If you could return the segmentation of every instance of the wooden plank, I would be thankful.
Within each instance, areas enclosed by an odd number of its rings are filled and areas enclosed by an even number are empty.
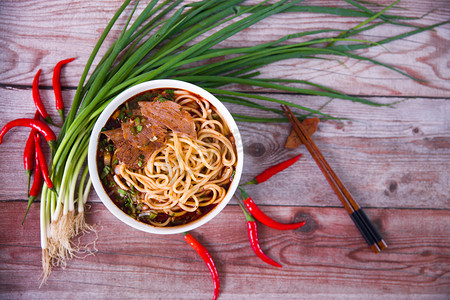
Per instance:
[[[345,101],[334,101],[325,108],[324,112],[353,120],[340,123],[335,121],[322,121],[314,138],[328,161],[360,204],[365,207],[447,208],[449,204],[450,134],[448,118],[449,112],[449,99],[412,99],[401,103],[394,108],[374,108]],[[292,205],[335,206],[340,204],[312,159],[304,148],[294,150],[284,149],[284,143],[289,131],[288,124],[269,124],[239,123],[245,154],[244,170],[242,182],[249,180],[269,166],[300,153],[304,155],[295,166],[272,178],[270,182],[256,187],[249,187],[248,190],[258,202],[268,205]],[[25,199],[26,176],[23,170],[22,157],[23,149],[29,130],[21,128],[7,134],[0,148],[0,200]],[[17,117],[32,117],[34,113],[30,90],[12,89],[0,89],[0,126]],[[283,100],[316,108],[325,103],[326,99],[289,95],[273,95]],[[232,112],[269,117],[277,117],[277,115],[226,104]],[[52,90],[42,90],[42,96],[54,119],[60,120],[53,106]],[[373,98],[373,100],[381,102],[402,100],[396,99]],[[65,100],[73,96],[74,91],[64,91]],[[302,196],[292,198],[291,194]],[[93,196],[92,200],[98,201],[97,197]]]
[[[273,268],[260,261],[249,247],[244,218],[235,200],[216,218],[193,233],[208,249],[216,262],[221,279],[221,299],[377,299],[381,298],[410,299],[447,299],[450,294],[449,202],[450,136],[449,116],[450,82],[449,23],[432,31],[357,53],[397,66],[413,75],[427,79],[427,83],[418,83],[383,68],[349,59],[331,60],[289,60],[262,69],[262,76],[309,80],[382,103],[401,101],[395,108],[374,108],[345,101],[332,101],[322,111],[350,121],[322,121],[314,138],[322,152],[389,244],[387,251],[377,255],[371,253],[305,149],[289,150],[282,148],[290,127],[286,124],[263,124],[239,123],[245,154],[243,181],[248,180],[267,167],[299,153],[304,154],[298,163],[264,184],[248,187],[248,191],[267,214],[283,223],[307,219],[307,225],[297,231],[279,232],[259,225],[261,246],[268,255],[283,264],[283,269]],[[0,299],[102,298],[209,299],[212,295],[212,282],[209,272],[201,259],[183,240],[182,236],[157,236],[134,230],[114,218],[104,207],[93,190],[89,198],[89,223],[98,225],[99,233],[82,236],[81,240],[97,250],[95,256],[83,251],[64,268],[55,268],[47,284],[40,288],[41,260],[38,202],[33,205],[24,226],[20,226],[26,203],[25,189],[26,181],[22,165],[22,150],[29,131],[21,128],[9,132],[0,148],[0,265]],[[34,113],[30,87],[34,74],[41,67],[42,97],[53,118],[60,120],[54,109],[51,75],[54,64],[60,59],[76,56],[77,60],[62,70],[65,104],[69,107],[84,64],[103,29],[122,1],[0,1],[0,126],[17,117],[32,117]],[[287,13],[262,22],[226,41],[223,46],[246,46],[272,40],[289,33],[326,28],[349,28],[364,20],[359,18],[337,18],[326,15],[306,13],[301,15]],[[430,11],[424,18],[410,22],[422,26],[448,20],[450,15],[449,1],[404,0],[390,13],[418,17]],[[266,90],[233,85],[228,88],[267,95],[317,109],[327,102],[326,98],[284,94],[271,94]],[[360,36],[364,39],[376,40],[405,31],[389,26],[380,26]],[[301,5],[324,5],[351,8],[345,1],[323,0],[305,0]],[[227,104],[231,112],[264,117],[279,116]],[[393,0],[376,0],[377,4],[389,5]],[[125,23],[125,16],[118,21],[119,28]],[[376,12],[380,6],[368,4]],[[272,107],[279,105],[263,103]]]
[[[216,218],[193,233],[209,250],[217,265],[221,278],[221,299],[268,299],[281,297],[290,299],[334,297],[338,298],[385,297],[401,297],[406,294],[410,299],[445,298],[450,292],[450,252],[449,241],[450,223],[447,210],[367,209],[367,213],[380,230],[389,245],[386,251],[377,255],[371,252],[342,208],[295,207],[261,207],[272,217],[285,222],[306,219],[308,224],[295,231],[281,232],[259,225],[259,234],[262,247],[267,254],[282,264],[282,269],[269,267],[257,258],[249,247],[244,216],[237,205],[230,205]],[[2,230],[0,237],[0,292],[2,298],[29,299],[58,297],[67,298],[74,294],[88,297],[94,293],[100,298],[143,297],[151,295],[151,299],[161,299],[170,296],[176,299],[206,299],[212,296],[212,284],[209,272],[199,257],[183,240],[182,235],[168,236],[158,236],[134,230],[114,218],[101,204],[93,203],[88,220],[100,228],[96,245],[98,253],[70,261],[65,269],[55,268],[46,285],[39,289],[40,259],[37,206],[33,207],[25,225],[21,228],[20,223],[25,206],[24,202],[1,202],[2,216],[0,226],[10,230]],[[84,237],[85,241],[94,241],[94,234]]]
[[[120,1],[109,1],[106,5],[101,1],[72,1],[68,3],[41,1],[21,1],[20,5],[15,2],[2,1],[0,5],[0,30],[3,42],[0,46],[0,84],[13,85],[29,85],[37,69],[42,68],[42,85],[51,86],[51,73],[56,62],[62,58],[75,57],[79,58],[71,64],[70,71],[64,71],[63,85],[77,86],[84,65],[95,43],[112,15],[119,5]],[[449,23],[432,31],[388,44],[386,48],[377,47],[357,52],[364,55],[398,67],[412,75],[425,79],[428,83],[419,83],[381,67],[365,62],[342,58],[328,60],[290,60],[278,63],[262,69],[262,76],[269,77],[308,80],[330,86],[348,94],[374,95],[449,97],[450,93],[448,66],[444,62],[450,60],[450,55],[447,50]],[[272,40],[286,34],[304,30],[316,30],[322,28],[350,28],[360,23],[363,19],[355,18],[337,18],[326,15],[304,13],[300,19],[297,14],[287,13],[262,22],[224,42],[223,46],[245,46]],[[448,20],[450,13],[445,1],[408,0],[401,3],[408,10],[396,9],[391,13],[416,17],[431,12],[425,18],[412,22],[416,25],[430,25],[436,22]],[[401,33],[404,29],[396,29],[391,26],[382,26],[364,34],[361,38],[379,40],[386,37],[386,33]],[[343,1],[306,1],[303,5],[325,5],[350,7]],[[118,20],[118,26],[124,25],[125,17]],[[378,1],[385,6],[389,1]],[[114,29],[113,35],[118,35],[118,29]],[[111,44],[109,39],[105,44]]]

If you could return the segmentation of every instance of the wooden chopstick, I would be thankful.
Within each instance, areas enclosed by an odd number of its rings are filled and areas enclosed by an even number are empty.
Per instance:
[[[333,190],[340,200],[349,214],[351,218],[374,253],[378,253],[387,248],[387,245],[372,223],[368,218],[362,209],[354,199],[327,162],[316,145],[306,132],[306,130],[296,117],[293,114],[287,105],[281,105],[282,108],[292,125],[295,132],[311,154]]]

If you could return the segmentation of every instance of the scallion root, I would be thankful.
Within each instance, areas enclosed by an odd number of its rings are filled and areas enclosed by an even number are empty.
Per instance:
[[[48,249],[42,249],[42,267],[41,282],[40,287],[44,284],[50,275],[52,270],[51,259]]]
[[[51,223],[47,235],[47,247],[42,250],[42,264],[43,272],[41,276],[41,286],[46,282],[51,272],[53,267],[58,267],[65,268],[68,261],[74,257],[80,257],[79,254],[91,254],[96,252],[95,243],[96,240],[86,245],[81,245],[79,238],[77,244],[73,241],[76,237],[89,232],[94,232],[97,236],[97,230],[94,225],[87,224],[85,220],[84,210],[75,214],[73,211],[69,211],[66,215],[60,213],[57,219]]]

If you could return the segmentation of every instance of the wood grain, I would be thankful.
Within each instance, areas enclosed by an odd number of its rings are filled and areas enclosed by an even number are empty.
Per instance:
[[[262,76],[309,80],[384,104],[399,102],[393,107],[372,107],[336,99],[323,108],[323,112],[346,120],[342,121],[321,121],[313,138],[330,164],[389,244],[387,251],[377,255],[371,252],[304,147],[292,150],[284,149],[284,143],[290,129],[288,123],[239,123],[245,155],[243,182],[252,178],[267,167],[300,153],[302,157],[295,165],[258,186],[248,186],[247,190],[266,213],[280,222],[307,220],[307,225],[295,231],[280,232],[259,225],[259,235],[263,251],[283,265],[282,269],[271,268],[259,260],[249,247],[244,217],[234,198],[216,218],[192,233],[207,247],[215,260],[221,279],[221,299],[448,299],[450,292],[450,174],[450,51],[450,23],[436,29],[379,47],[362,50],[358,53],[398,67],[412,75],[426,79],[427,83],[419,83],[378,66],[350,59],[312,60],[287,60],[262,69]],[[158,236],[134,230],[115,219],[103,205],[93,190],[89,196],[89,223],[97,225],[98,235],[88,233],[80,239],[97,250],[95,256],[83,251],[64,268],[55,268],[47,284],[40,288],[41,260],[38,202],[33,205],[24,226],[20,224],[26,205],[26,178],[22,163],[22,152],[29,130],[18,128],[8,133],[0,148],[0,299],[69,299],[77,297],[92,298],[211,299],[212,283],[209,271],[199,256],[186,244],[181,236]],[[83,67],[94,45],[110,18],[121,4],[120,0],[104,1],[23,0],[19,1],[0,1],[0,126],[17,117],[33,117],[35,109],[31,99],[31,81],[37,70],[41,67],[41,95],[52,117],[60,120],[54,108],[51,80],[54,64],[61,59],[76,56],[76,60],[62,70],[63,99],[69,108]],[[305,13],[300,19],[297,14],[287,13],[257,24],[224,42],[223,46],[245,46],[275,39],[289,33],[326,28],[350,28],[364,20],[359,18],[337,18],[328,15]],[[390,13],[406,16],[423,17],[410,23],[423,26],[450,20],[448,1],[404,0]],[[274,93],[269,90],[230,85],[229,89],[258,93],[317,109],[329,102],[328,98]],[[360,36],[364,39],[379,40],[402,31],[389,25],[379,27]],[[231,112],[264,117],[280,116],[225,103]],[[303,5],[323,5],[351,8],[345,1],[321,0],[304,0]],[[119,19],[112,35],[117,35],[127,16]],[[377,0],[376,4],[389,5],[393,0]],[[278,104],[260,103],[278,109]],[[375,12],[381,9],[375,5],[369,5]]]
[[[42,85],[50,85],[51,71],[58,60],[74,56],[79,59],[71,63],[71,68],[64,78],[63,85],[76,86],[87,58],[109,19],[119,5],[120,1],[78,1],[62,2],[42,1],[21,1],[19,5],[14,1],[2,1],[0,5],[0,34],[3,38],[0,42],[0,84],[15,85],[29,85],[37,69],[42,68],[43,72]],[[262,69],[262,76],[268,77],[309,80],[329,86],[349,94],[375,95],[448,97],[450,93],[449,81],[450,75],[448,64],[439,64],[450,59],[448,50],[450,23],[434,30],[388,44],[384,47],[376,47],[358,52],[363,55],[397,67],[427,81],[427,83],[419,83],[406,78],[401,75],[370,63],[343,58],[333,58],[327,61],[321,60],[290,60],[277,63]],[[338,28],[347,29],[360,23],[364,19],[356,18],[337,18],[319,14],[306,13],[300,18],[295,13],[287,13],[254,25],[251,30],[246,30],[224,42],[222,46],[241,46],[270,41],[289,33],[327,28]],[[428,25],[449,19],[450,12],[446,1],[407,0],[401,3],[407,10],[397,9],[391,13],[416,17],[422,16],[426,12],[431,12],[425,18],[412,22],[416,25]],[[390,34],[397,34],[406,30],[386,26],[382,26],[364,34],[361,39],[380,40]],[[350,7],[343,1],[306,1],[303,5],[325,5]],[[125,17],[118,20],[118,28],[125,23]],[[119,29],[114,29],[113,36],[117,35]],[[109,45],[112,40],[107,40],[104,45]],[[101,6],[101,13],[97,12]]]
[[[353,120],[340,123],[335,121],[322,121],[313,137],[326,158],[352,194],[363,207],[449,208],[450,130],[448,103],[448,99],[411,99],[397,105],[395,109],[389,108],[373,108],[344,101],[334,101],[325,108],[324,112]],[[284,144],[290,129],[288,124],[269,124],[239,123],[245,155],[244,170],[242,182],[249,180],[269,166],[300,153],[304,154],[295,166],[272,178],[270,184],[263,184],[257,187],[249,187],[250,194],[260,203],[268,205],[291,205],[336,206],[341,204],[329,187],[312,158],[304,147],[293,150],[285,149]],[[22,129],[15,129],[6,136],[0,148],[0,171],[1,181],[6,188],[0,188],[0,200],[17,199],[24,199],[25,195],[26,178],[22,163],[23,144],[30,130]],[[32,117],[34,113],[30,90],[0,89],[0,125],[12,119],[25,116]],[[321,98],[279,94],[274,96],[287,101],[316,108],[327,100]],[[244,109],[233,105],[226,104],[231,112],[252,114],[256,116],[276,117],[275,114]],[[42,96],[48,107],[52,107],[52,90],[42,90]],[[398,101],[403,99],[372,98],[382,103]],[[64,91],[66,99],[74,96],[72,91]],[[52,116],[55,120],[59,119],[56,112],[51,109]],[[291,193],[301,196],[295,198],[289,197]],[[11,107],[10,100],[17,104]],[[293,180],[286,181],[286,176]]]
[[[369,251],[343,209],[337,208],[283,207],[263,207],[272,217],[286,221],[286,216],[292,215],[296,220],[307,219],[307,225],[295,231],[282,232],[259,226],[260,241],[265,252],[283,265],[283,270],[267,266],[257,258],[249,247],[244,217],[237,205],[230,205],[215,219],[193,233],[210,251],[218,265],[222,285],[221,299],[231,299],[286,298],[290,299],[317,298],[338,295],[392,295],[406,295],[419,298],[442,295],[450,292],[449,262],[450,248],[446,240],[450,227],[447,210],[428,210],[368,209],[367,213],[375,222],[390,245],[386,252],[376,255]],[[97,254],[70,261],[65,270],[55,269],[47,284],[39,290],[40,254],[38,230],[32,224],[38,221],[38,209],[34,206],[24,227],[19,226],[25,204],[21,202],[2,203],[2,212],[14,217],[0,220],[1,227],[11,229],[1,233],[0,244],[1,277],[0,294],[8,298],[20,298],[27,293],[29,299],[58,296],[64,298],[71,297],[76,290],[77,296],[88,296],[95,292],[97,297],[106,298],[144,297],[150,294],[152,299],[164,299],[168,293],[175,299],[208,299],[212,292],[212,284],[208,270],[196,253],[184,242],[181,235],[169,236],[158,236],[134,230],[117,220],[100,204],[92,204],[89,220],[98,225]],[[87,239],[94,240],[91,234]]]

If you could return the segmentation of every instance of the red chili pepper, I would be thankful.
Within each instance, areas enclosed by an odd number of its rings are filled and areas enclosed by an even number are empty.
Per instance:
[[[35,148],[37,153],[40,166],[42,175],[43,175],[44,180],[49,189],[55,192],[56,192],[56,190],[50,178],[49,173],[48,167],[46,163],[45,157],[42,151],[42,149],[40,145],[40,136],[36,134],[35,141]]]
[[[64,105],[62,97],[61,87],[60,80],[60,75],[62,66],[74,60],[76,58],[69,58],[71,59],[67,59],[59,61],[56,65],[54,69],[52,83],[53,81],[53,86],[55,97],[55,102],[56,108],[60,115],[63,122],[64,122]]]
[[[278,263],[266,255],[262,250],[260,246],[258,237],[257,226],[255,219],[248,213],[242,205],[238,202],[239,205],[243,211],[246,217],[247,223],[248,234],[251,246],[256,255],[262,260],[267,263],[273,266],[282,268],[282,265]]]
[[[32,88],[32,92],[34,103],[37,109],[42,117],[47,123],[57,126],[52,120],[45,108],[39,93],[39,79],[41,71],[41,69],[39,69],[34,78]]]
[[[40,192],[41,189],[43,185],[43,178],[37,151],[35,151],[35,173],[34,177],[33,184],[29,193],[28,203],[25,214],[22,221],[22,226],[24,223],[25,219],[32,204]],[[34,141],[34,136],[33,138],[33,143]]]
[[[28,138],[25,146],[23,158],[24,166],[27,176],[27,196],[29,197],[30,184],[30,180],[34,162],[35,162],[35,143],[34,138],[37,133],[36,129],[32,128]],[[34,117],[35,120],[39,120],[40,113],[37,110]]]
[[[300,154],[296,156],[271,167],[270,167],[258,175],[252,180],[244,184],[244,185],[253,184],[258,184],[268,180],[271,177],[287,168],[293,164],[300,158],[301,154]]]
[[[195,251],[199,254],[207,265],[211,273],[213,279],[214,285],[214,293],[213,300],[217,299],[219,292],[220,287],[219,276],[217,269],[211,256],[205,247],[198,242],[192,235],[188,233],[184,233],[184,238],[187,243],[193,247]]]
[[[42,134],[48,143],[52,151],[53,156],[56,146],[56,136],[52,130],[48,125],[41,121],[27,118],[20,118],[9,122],[4,126],[0,132],[0,145],[2,142],[2,140],[5,134],[11,129],[18,126],[33,128]]]
[[[261,210],[256,204],[250,196],[240,187],[241,191],[241,196],[245,205],[252,215],[254,217],[263,224],[271,228],[279,230],[290,230],[297,229],[305,225],[306,221],[296,223],[286,224],[278,222],[274,220],[269,217],[263,212]]]

